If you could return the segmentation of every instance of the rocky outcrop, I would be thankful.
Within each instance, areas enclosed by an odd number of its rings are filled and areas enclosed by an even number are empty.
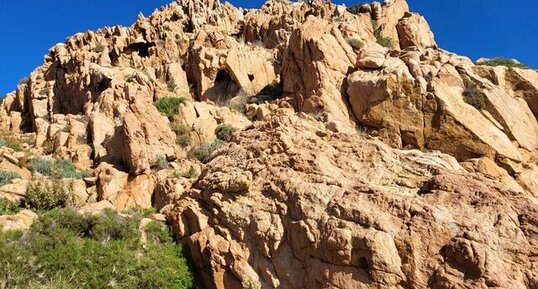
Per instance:
[[[27,188],[38,176],[48,185],[52,178],[24,168],[34,156],[69,161],[92,176],[69,181],[73,186],[69,194],[80,213],[93,213],[108,209],[156,208],[167,217],[179,241],[186,243],[205,288],[536,288],[538,284],[537,257],[538,135],[538,72],[530,69],[485,66],[439,48],[425,18],[410,11],[404,0],[367,3],[350,8],[321,0],[292,2],[269,0],[259,9],[243,9],[215,0],[178,0],[145,17],[141,14],[131,27],[109,27],[77,34],[50,49],[43,63],[0,104],[0,145],[0,169],[12,173],[0,189],[0,197],[17,203],[25,200]],[[26,230],[35,216],[25,210],[17,215],[0,217],[0,226]]]
[[[454,158],[444,154],[393,150],[378,141],[362,136],[330,132],[320,123],[294,116],[273,118],[265,123],[256,123],[254,129],[244,132],[218,153],[190,192],[167,212],[168,218],[178,236],[189,244],[195,265],[208,288],[239,288],[241,284],[252,284],[257,288],[369,288],[376,287],[407,288],[460,286],[475,287],[493,286],[502,287],[531,288],[537,277],[532,261],[537,241],[535,220],[538,216],[534,199],[531,195],[514,193],[502,183],[465,171]]]

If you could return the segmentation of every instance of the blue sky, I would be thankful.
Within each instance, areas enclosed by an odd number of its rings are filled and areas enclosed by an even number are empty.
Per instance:
[[[147,16],[156,8],[168,3],[173,0],[90,0],[30,0],[22,1],[0,0],[0,36],[2,40],[0,46],[0,97],[14,90],[18,81],[26,76],[36,67],[40,65],[49,48],[72,34],[90,29],[96,29],[106,25],[131,25],[140,10]],[[516,1],[504,0],[408,0],[412,10],[420,13],[427,18],[435,34],[438,43],[442,48],[473,58],[503,56],[515,58],[533,67],[538,67],[538,22],[535,15],[538,10],[538,1],[532,0]],[[235,6],[258,8],[264,1],[258,0],[230,0]],[[350,4],[364,1],[334,1],[332,2]]]

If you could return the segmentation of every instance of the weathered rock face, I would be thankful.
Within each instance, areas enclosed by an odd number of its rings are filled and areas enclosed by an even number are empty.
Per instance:
[[[514,193],[501,183],[467,172],[449,155],[394,150],[370,138],[327,131],[320,123],[294,116],[274,118],[240,134],[235,141],[219,151],[187,197],[179,200],[167,215],[179,237],[189,243],[195,264],[208,288],[237,288],[246,283],[265,288],[368,288],[376,287],[417,288],[485,287],[489,286],[523,288],[529,288],[538,281],[533,258],[538,244],[536,219],[538,215],[535,198],[528,194]]]
[[[108,27],[75,35],[50,49],[43,65],[31,73],[0,105],[0,136],[32,136],[22,151],[0,148],[0,169],[20,175],[0,187],[0,197],[16,202],[23,200],[33,173],[23,168],[33,154],[73,161],[77,168],[92,172],[92,177],[76,181],[73,188],[79,212],[91,213],[106,209],[155,208],[165,213],[177,236],[188,245],[205,288],[538,288],[538,200],[538,72],[530,69],[478,66],[470,60],[438,48],[428,23],[402,0],[367,3],[350,9],[321,0],[292,2],[269,0],[259,9],[240,9],[216,0],[177,0],[147,17],[140,15],[132,27]],[[0,219],[0,225],[27,230],[34,217],[29,211]],[[231,142],[214,151],[209,151],[220,144],[218,130]],[[189,157],[199,148],[208,165]]]

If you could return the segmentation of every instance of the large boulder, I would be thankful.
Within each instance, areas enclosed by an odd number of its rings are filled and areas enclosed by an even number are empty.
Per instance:
[[[401,49],[405,49],[409,47],[413,46],[421,48],[427,48],[436,46],[433,34],[427,22],[424,17],[419,15],[415,13],[406,13],[403,18],[400,19],[396,27],[398,32],[399,40]]]
[[[355,65],[357,57],[336,26],[331,24],[327,21],[321,20],[311,17],[298,29],[294,31],[291,37],[284,61],[282,74],[285,93],[294,96],[294,105],[297,110],[314,114],[326,114],[328,118],[352,124],[353,120],[345,101],[342,97],[345,89],[345,79],[348,72]]]

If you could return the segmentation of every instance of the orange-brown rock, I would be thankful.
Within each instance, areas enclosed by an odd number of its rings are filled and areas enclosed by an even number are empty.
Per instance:
[[[253,284],[258,288],[370,288],[375,287],[408,288],[432,287],[436,288],[497,286],[501,287],[530,288],[536,284],[537,273],[533,260],[538,242],[535,221],[538,216],[535,197],[528,193],[514,193],[502,183],[464,171],[454,158],[444,154],[393,150],[378,141],[362,136],[326,131],[323,124],[296,116],[273,118],[264,123],[256,123],[254,129],[241,133],[213,159],[186,198],[181,199],[166,213],[177,235],[189,244],[195,265],[208,288],[239,288],[240,284]]]

